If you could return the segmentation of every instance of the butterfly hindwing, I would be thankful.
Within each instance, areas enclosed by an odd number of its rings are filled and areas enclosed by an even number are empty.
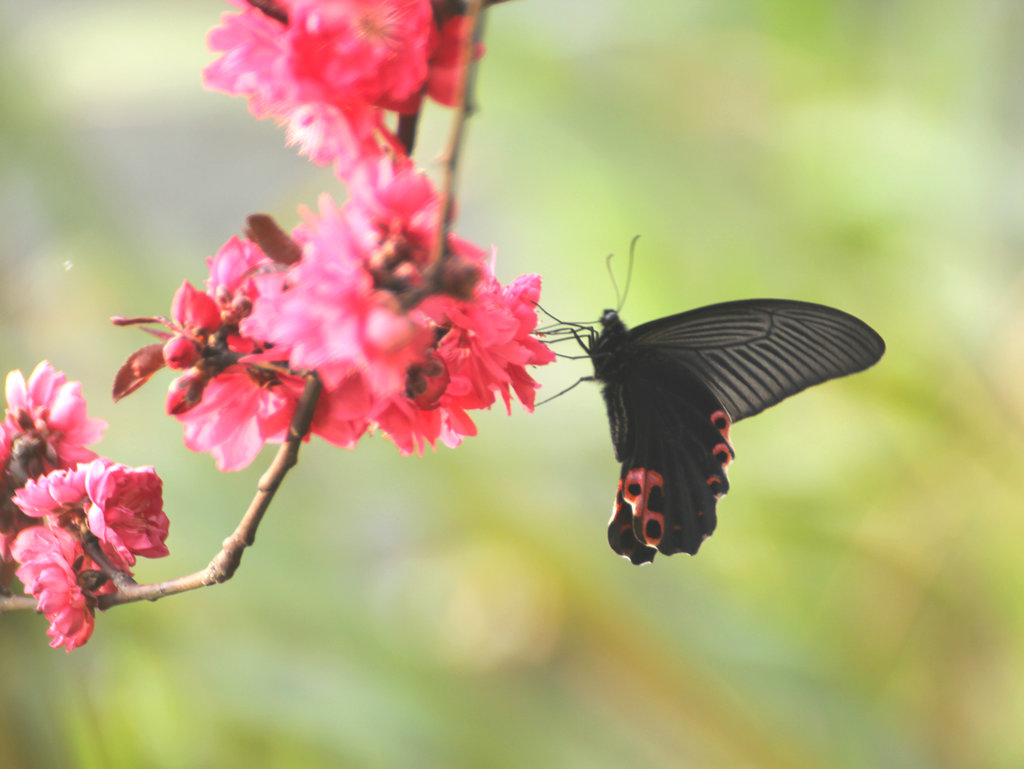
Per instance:
[[[612,549],[637,564],[651,561],[656,553],[695,552],[716,527],[716,500],[729,490],[725,469],[735,454],[729,442],[730,424],[759,412],[812,385],[862,370],[876,363],[886,349],[880,336],[862,321],[846,313],[823,305],[786,300],[766,299],[721,303],[667,317],[627,330],[614,310],[604,312],[601,333],[587,347],[606,401],[616,457],[623,465],[608,535]]]
[[[710,391],[685,368],[651,350],[638,350],[636,355],[627,354],[621,375],[604,386],[617,457],[622,463],[619,486],[608,534],[611,548],[637,564],[652,560],[656,549],[668,555],[679,552],[694,553],[716,527],[716,500],[729,489],[725,468],[734,456],[728,441],[728,418]]]

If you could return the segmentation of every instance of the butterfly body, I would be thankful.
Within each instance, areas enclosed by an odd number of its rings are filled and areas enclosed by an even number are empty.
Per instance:
[[[710,305],[628,329],[613,309],[603,313],[601,330],[585,346],[594,366],[594,378],[602,383],[616,459],[623,464],[608,534],[611,548],[636,564],[652,561],[655,553],[695,553],[717,525],[716,502],[730,488],[725,470],[735,455],[729,437],[732,424],[812,385],[867,368],[879,359],[884,351],[882,338],[863,322],[839,310],[815,304],[785,300],[763,299]]]

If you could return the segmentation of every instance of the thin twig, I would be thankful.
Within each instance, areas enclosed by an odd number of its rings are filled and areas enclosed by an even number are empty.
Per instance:
[[[245,548],[253,544],[258,527],[285,475],[296,464],[300,445],[309,430],[322,387],[317,376],[309,376],[290,425],[288,439],[280,448],[271,464],[259,480],[257,491],[247,510],[235,530],[222,544],[222,548],[204,569],[192,574],[158,583],[138,584],[129,580],[119,580],[118,592],[98,597],[98,607],[104,610],[117,605],[144,600],[154,601],[167,596],[225,582],[232,577],[239,565]]]
[[[465,73],[453,117],[448,143],[440,158],[441,174],[439,228],[432,248],[430,264],[437,266],[443,261],[446,250],[447,238],[451,228],[456,185],[457,166],[467,117],[475,111],[474,91],[478,66],[474,54],[477,47],[482,41],[484,29],[484,0],[470,0],[467,9],[469,29],[462,54],[462,60],[466,62]]]
[[[467,117],[476,110],[474,92],[478,63],[473,54],[483,38],[484,0],[470,0],[466,14],[469,26],[461,57],[466,65],[455,108],[447,144],[439,158],[441,168],[440,201],[437,231],[432,243],[428,262],[429,266],[424,272],[425,281],[421,285],[400,295],[400,307],[407,312],[429,296],[441,293],[456,295],[470,293],[478,275],[474,269],[449,271],[446,267],[449,255],[447,244],[452,225],[458,161]]]
[[[414,148],[420,114],[420,109],[413,113],[399,115],[396,133],[397,138],[405,150],[407,157],[412,155]]]
[[[28,596],[4,594],[0,593],[0,614],[10,611],[19,610],[36,610],[36,602],[34,598]]]
[[[110,579],[118,591],[129,589],[138,585],[128,573],[115,568],[101,548],[99,540],[90,532],[85,535],[82,541],[83,549],[87,555],[98,565],[101,573]]]
[[[312,374],[307,378],[304,391],[298,403],[290,425],[288,437],[279,449],[270,465],[259,480],[256,494],[233,533],[223,541],[221,549],[205,568],[195,573],[158,583],[139,584],[127,573],[119,570],[111,564],[94,537],[87,537],[83,542],[84,551],[117,588],[117,592],[97,597],[97,607],[102,610],[118,605],[145,600],[154,601],[164,597],[224,582],[231,578],[239,566],[244,550],[254,542],[257,529],[275,494],[288,471],[296,465],[300,444],[309,430],[322,387],[319,378]],[[0,593],[0,612],[37,609],[34,598]]]
[[[310,376],[291,423],[288,438],[278,451],[270,466],[260,479],[257,492],[234,532],[222,544],[222,548],[205,568],[192,574],[158,583],[141,584],[112,566],[96,545],[89,554],[118,588],[117,592],[98,597],[98,608],[103,610],[119,605],[144,600],[155,601],[168,596],[224,582],[231,578],[239,566],[245,548],[253,544],[258,527],[285,475],[296,464],[300,443],[308,432],[322,387],[318,377]],[[484,8],[503,0],[468,0],[467,11],[469,30],[462,55],[467,66],[455,111],[448,143],[440,158],[441,172],[439,227],[431,251],[432,279],[426,283],[433,284],[442,278],[454,205],[458,162],[467,117],[475,111],[474,93],[478,64],[473,55],[483,38]],[[0,613],[13,610],[36,609],[36,603],[33,598],[0,593]],[[247,0],[251,4],[274,18],[276,3]],[[437,288],[432,286],[420,295],[410,295],[408,305],[412,307]]]

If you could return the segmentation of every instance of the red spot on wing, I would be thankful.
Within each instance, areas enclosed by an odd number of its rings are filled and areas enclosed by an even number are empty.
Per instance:
[[[723,409],[719,409],[710,414],[710,420],[716,429],[718,429],[725,441],[729,442],[729,433],[731,426],[731,421],[726,413]]]
[[[623,495],[623,480],[620,479],[608,531],[609,544],[615,552],[627,558],[635,565],[651,562],[656,551],[635,538],[633,527],[633,512],[632,505],[627,503]]]
[[[663,476],[657,471],[644,468],[631,468],[621,483],[621,493],[623,500],[632,507],[634,536],[651,547],[657,547],[665,535],[664,504],[665,493]]]
[[[720,499],[725,493],[724,489],[725,487],[722,476],[712,475],[707,478],[706,482],[715,498]]]
[[[725,442],[720,442],[713,447],[712,454],[721,467],[725,468],[731,463],[734,457],[734,452],[729,444]]]

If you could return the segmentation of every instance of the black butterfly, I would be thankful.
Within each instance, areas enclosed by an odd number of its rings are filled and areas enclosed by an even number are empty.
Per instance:
[[[592,331],[589,340],[579,338],[594,366],[596,380],[602,382],[616,458],[623,466],[608,534],[611,549],[637,564],[652,561],[656,552],[694,554],[716,527],[716,501],[729,490],[726,468],[735,456],[728,437],[732,423],[755,414],[812,385],[867,369],[880,359],[885,349],[884,340],[864,322],[835,308],[804,302],[770,299],[756,299],[710,305],[627,329],[613,309],[603,313],[601,333]]]

